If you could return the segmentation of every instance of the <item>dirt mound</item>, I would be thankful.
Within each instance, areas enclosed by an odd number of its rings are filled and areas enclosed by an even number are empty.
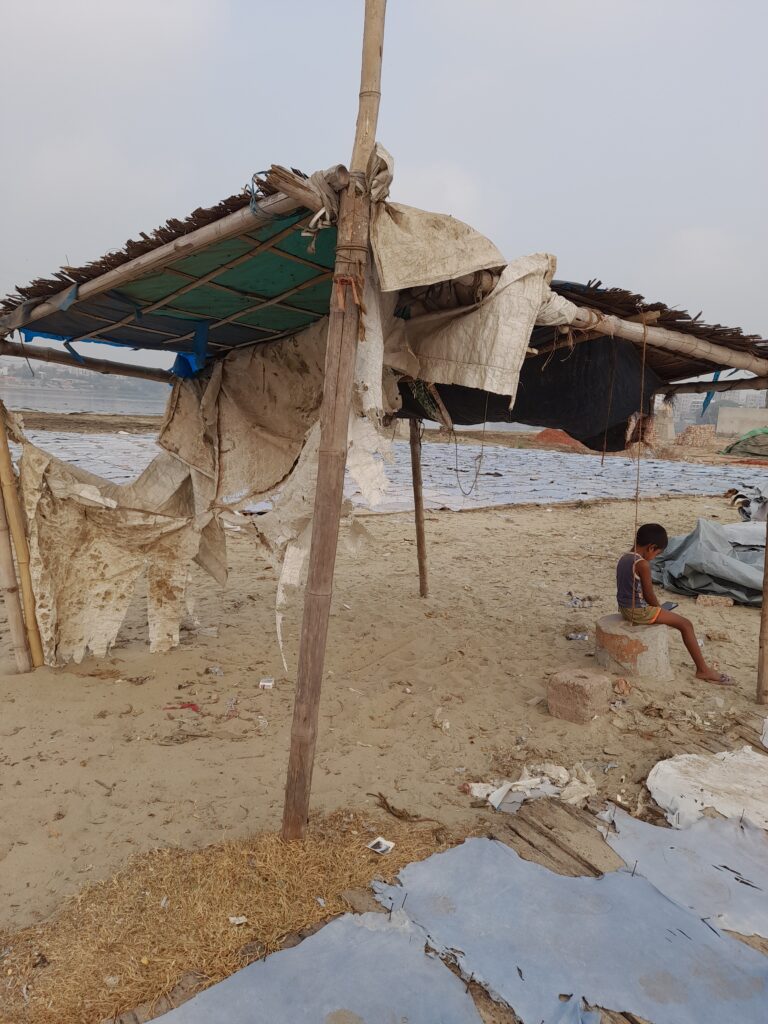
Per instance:
[[[572,437],[563,430],[550,428],[546,428],[536,434],[533,440],[536,445],[541,447],[562,449],[582,453],[589,454],[590,450],[583,444]]]

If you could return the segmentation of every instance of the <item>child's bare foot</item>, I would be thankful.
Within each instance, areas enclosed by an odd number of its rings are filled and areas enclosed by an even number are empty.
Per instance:
[[[729,686],[734,684],[733,678],[726,674],[708,667],[704,670],[696,672],[696,677],[702,680],[709,681],[716,684]]]

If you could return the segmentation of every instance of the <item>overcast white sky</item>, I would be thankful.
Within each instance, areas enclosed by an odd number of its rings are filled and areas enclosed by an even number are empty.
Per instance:
[[[396,157],[394,199],[461,217],[491,237],[509,258],[544,249],[558,255],[560,277],[626,287],[717,321],[768,337],[764,279],[768,192],[765,40],[768,34],[768,3],[762,0],[389,0],[379,138]],[[4,293],[67,262],[82,263],[161,223],[240,189],[253,173],[276,161],[310,171],[349,159],[357,102],[363,0],[109,0],[0,0],[4,56],[0,66],[0,129],[4,142],[0,176],[0,289]],[[156,364],[149,354],[108,349],[99,355]]]

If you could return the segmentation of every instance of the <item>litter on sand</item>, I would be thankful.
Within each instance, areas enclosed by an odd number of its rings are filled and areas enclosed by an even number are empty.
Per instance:
[[[398,875],[400,885],[374,884],[383,906],[395,905],[423,930],[430,946],[440,955],[452,959],[466,979],[471,978],[512,1008],[523,1024],[599,1024],[601,1014],[587,1007],[599,1007],[635,1015],[656,1024],[764,1024],[768,984],[768,959],[662,895],[646,878],[623,869],[598,877],[565,877],[524,859],[502,842],[471,838],[459,846],[406,867]]]
[[[366,846],[377,854],[387,854],[391,852],[394,847],[394,842],[389,841],[384,838],[379,836]]]
[[[590,773],[579,763],[570,771],[561,766],[546,762],[542,764],[524,767],[518,781],[498,780],[488,783],[465,783],[459,788],[476,799],[485,799],[494,810],[515,814],[525,801],[546,797],[556,797],[566,803],[578,804],[597,794],[597,787]]]
[[[639,820],[617,808],[611,808],[610,824],[614,827],[603,830],[607,842],[632,870],[644,877],[665,896],[718,927],[749,936],[757,934],[768,938],[768,833],[746,822],[703,818],[684,829],[672,830]]]
[[[678,828],[685,828],[701,817],[706,808],[711,808],[726,818],[749,821],[761,828],[768,829],[768,757],[746,746],[738,750],[711,754],[683,754],[657,763],[648,775],[646,785],[653,798],[664,810],[668,822]]]

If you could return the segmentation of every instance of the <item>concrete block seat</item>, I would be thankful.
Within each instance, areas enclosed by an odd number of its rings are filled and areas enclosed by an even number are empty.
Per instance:
[[[596,661],[604,668],[627,677],[666,680],[672,677],[672,670],[669,658],[668,645],[669,628],[661,625],[633,625],[624,620],[619,613],[604,616],[598,620],[596,627]]]

